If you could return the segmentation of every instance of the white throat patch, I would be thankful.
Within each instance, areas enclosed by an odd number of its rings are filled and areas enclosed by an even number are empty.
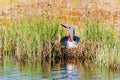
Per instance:
[[[67,47],[70,48],[77,47],[78,46],[76,41],[75,43],[74,41],[72,42],[68,41],[67,43]]]

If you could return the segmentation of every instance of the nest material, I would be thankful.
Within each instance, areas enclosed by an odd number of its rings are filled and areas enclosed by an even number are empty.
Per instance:
[[[72,58],[79,57],[81,54],[78,53],[78,49],[76,48],[61,48],[61,54],[62,58]]]
[[[61,46],[61,56],[60,54],[61,58],[67,59],[76,58],[77,58],[85,60],[88,59],[92,59],[96,56],[97,50],[97,44],[88,42],[83,42],[79,43],[77,48],[62,48]]]
[[[95,58],[98,50],[98,44],[97,43],[87,42],[88,41],[84,42],[86,41],[82,42],[79,43],[77,49],[76,47],[72,48],[67,48],[61,47],[60,43],[56,42],[54,44],[54,51],[53,52],[57,52],[55,54],[55,58],[60,59],[74,59],[78,58],[76,59],[86,60],[90,60]],[[46,42],[42,51],[42,57],[44,58],[48,57],[48,56],[51,52],[50,47],[50,42],[48,42],[50,41]],[[52,53],[53,54],[55,53]]]

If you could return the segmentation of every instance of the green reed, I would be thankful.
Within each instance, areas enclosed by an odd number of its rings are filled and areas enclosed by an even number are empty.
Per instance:
[[[32,58],[34,59],[36,57],[41,57],[41,52],[44,46],[42,45],[47,41],[51,42],[49,43],[51,47],[52,47],[51,43],[59,36],[61,36],[61,34],[57,34],[61,32],[60,28],[59,27],[59,22],[60,24],[59,20],[58,20],[51,18],[48,19],[44,17],[36,16],[35,18],[31,19],[32,18],[27,18],[23,20],[21,19],[22,20],[18,23],[14,22],[11,27],[10,29],[6,29],[2,30],[2,38],[3,38],[2,42],[2,46],[1,48],[3,53],[5,53],[2,55],[9,55],[17,57],[19,59],[23,58],[24,59],[28,58],[32,59]]]
[[[103,66],[107,65],[105,66],[110,67],[111,64],[114,67],[120,63],[120,48],[119,33],[118,34],[114,27],[115,26],[106,25],[98,21],[88,21],[84,30],[84,41],[90,41],[88,42],[92,44],[93,47],[96,43],[96,46],[95,46],[97,50],[96,55],[95,53],[96,57],[94,60],[96,60],[94,61],[101,65],[105,65]],[[89,44],[87,47],[91,47]]]
[[[57,39],[57,42],[59,42],[61,38],[64,34],[61,27],[59,27],[60,22],[58,19],[50,17],[49,18],[45,17],[37,16],[33,18],[27,18],[21,19],[19,23],[16,22],[12,23],[12,26],[10,28],[2,29],[1,34],[2,40],[0,40],[1,42],[1,51],[3,54],[3,56],[13,56],[17,57],[18,60],[22,59],[25,60],[25,59],[30,60],[38,59],[41,60],[43,56],[42,52],[49,51],[49,53],[44,53],[44,55],[48,54],[49,57],[55,57],[56,55],[59,56],[59,52],[55,50],[56,45],[54,45],[54,43]],[[85,56],[91,57],[93,54],[94,52],[96,57],[92,59],[95,61],[95,62],[100,64],[105,65],[108,67],[110,65],[114,66],[113,67],[119,64],[120,62],[120,46],[119,35],[114,28],[114,26],[110,26],[106,25],[99,21],[94,21],[90,20],[86,23],[85,27],[80,28],[80,33],[81,41],[80,39],[81,45],[85,45],[84,50]]]

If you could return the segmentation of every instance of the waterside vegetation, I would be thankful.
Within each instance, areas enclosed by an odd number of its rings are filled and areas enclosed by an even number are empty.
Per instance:
[[[60,50],[59,41],[66,33],[60,26],[59,24],[61,23],[59,20],[59,19],[42,17],[43,16],[37,16],[33,18],[34,19],[29,18],[22,20],[21,20],[19,24],[13,23],[11,27],[10,28],[2,29],[1,34],[1,53],[3,53],[3,57],[6,56],[13,56],[17,58],[19,60],[40,60],[45,57],[54,57],[54,59],[56,55],[59,56]],[[97,21],[88,20],[88,21],[83,29],[79,29],[83,31],[79,31],[80,33],[81,40],[79,46],[81,46],[79,53],[83,55],[81,58],[85,57],[83,58],[86,60],[91,60],[97,62],[95,63],[100,63],[106,65],[106,66],[110,65],[114,65],[115,68],[117,63],[117,65],[119,65],[120,59],[120,49],[119,35],[112,26],[107,26],[102,24],[101,22]],[[92,56],[94,55],[95,57]]]
[[[95,5],[92,6],[94,7],[89,9],[89,5],[87,8],[87,5],[82,8],[79,9],[82,10],[86,10],[81,13],[77,14],[78,10],[79,10],[78,7],[79,7],[85,2],[81,2],[81,5],[76,7],[74,5],[70,4],[67,6],[62,6],[60,5],[64,2],[61,1],[59,5],[56,7],[53,7],[53,3],[56,6],[56,2],[49,4],[47,2],[43,5],[45,9],[43,11],[37,11],[42,13],[38,15],[37,13],[31,16],[32,13],[23,18],[23,17],[18,20],[17,19],[19,18],[10,18],[10,20],[6,20],[8,19],[6,14],[2,14],[5,15],[6,22],[5,26],[7,26],[8,27],[1,27],[0,30],[0,57],[3,58],[7,56],[11,56],[15,57],[19,61],[26,61],[42,60],[46,57],[50,59],[55,59],[57,58],[55,57],[60,55],[60,47],[59,42],[62,37],[66,35],[66,31],[60,27],[61,22],[62,23],[68,23],[69,25],[73,24],[77,25],[77,27],[75,26],[76,31],[78,35],[80,38],[79,46],[80,46],[79,54],[83,54],[82,55],[80,59],[83,59],[85,63],[86,62],[92,61],[96,64],[101,65],[108,67],[114,68],[116,69],[120,67],[120,43],[119,38],[120,40],[120,34],[118,30],[118,28],[116,28],[116,22],[118,14],[113,15],[110,13],[105,11],[101,12],[101,10],[97,10],[100,8],[95,8]],[[35,11],[32,9],[37,7],[33,5],[32,4],[33,8],[29,7],[32,5],[28,4],[30,5],[21,5],[17,6],[17,8],[21,7],[26,9],[25,10],[19,14],[23,14],[26,10],[26,13],[31,10],[31,11]],[[67,8],[68,10],[65,14],[62,10],[64,8]],[[38,5],[37,6],[41,6],[41,2],[40,1]],[[1,26],[3,26],[3,20],[0,19],[2,22]],[[54,10],[56,15],[54,15],[52,9]],[[110,20],[114,22],[110,24]],[[69,11],[69,5],[71,6],[70,10]],[[27,10],[26,7],[27,7],[31,8]],[[15,17],[14,13],[11,15]],[[111,15],[109,17],[105,17],[109,15],[107,14]],[[60,15],[59,11],[61,11],[61,16]],[[108,24],[104,22],[108,21]],[[58,10],[56,9],[60,8],[60,10]],[[38,10],[39,9],[34,9],[36,10]],[[93,9],[95,10],[90,10]],[[18,12],[19,13],[19,9]]]

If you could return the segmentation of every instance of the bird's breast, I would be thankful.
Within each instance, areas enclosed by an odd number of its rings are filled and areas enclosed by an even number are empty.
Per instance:
[[[77,42],[73,41],[72,42],[68,41],[67,42],[67,48],[70,48],[77,47]]]
[[[61,42],[61,46],[64,47],[70,48],[73,47],[77,47],[77,45],[80,39],[78,38],[80,37],[75,36],[73,37],[73,41],[72,42],[68,40],[68,36],[66,36],[62,38],[60,42]]]

